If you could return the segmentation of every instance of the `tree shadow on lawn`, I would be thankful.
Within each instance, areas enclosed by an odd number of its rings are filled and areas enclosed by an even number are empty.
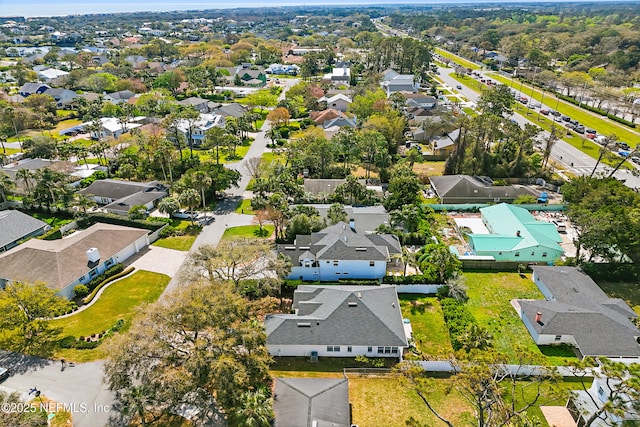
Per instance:
[[[567,344],[561,344],[557,345],[553,345],[537,346],[542,354],[549,357],[580,358],[575,348]]]

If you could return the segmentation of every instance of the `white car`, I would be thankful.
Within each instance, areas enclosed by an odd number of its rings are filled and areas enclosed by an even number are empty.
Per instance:
[[[181,210],[175,213],[174,212],[173,217],[181,219],[196,219],[200,213],[196,211]]]

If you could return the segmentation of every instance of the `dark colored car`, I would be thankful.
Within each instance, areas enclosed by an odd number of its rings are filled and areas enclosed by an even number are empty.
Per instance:
[[[571,120],[572,119],[568,116],[564,116],[563,114],[562,119],[562,120],[566,122],[570,122]]]
[[[10,373],[10,371],[6,368],[4,368],[0,367],[0,382],[1,382],[5,380],[9,377]]]

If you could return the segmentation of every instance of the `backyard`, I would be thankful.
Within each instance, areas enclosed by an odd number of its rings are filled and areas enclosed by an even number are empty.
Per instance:
[[[54,328],[61,328],[61,337],[70,336],[78,337],[83,336],[88,336],[108,330],[121,318],[125,321],[122,331],[126,331],[130,325],[132,319],[136,313],[136,308],[144,303],[156,301],[171,279],[163,274],[140,270],[129,276],[114,282],[105,288],[93,305],[69,317],[53,320],[50,325]],[[59,349],[55,356],[80,362],[98,359],[104,356],[99,345],[96,349],[88,350],[66,349]]]

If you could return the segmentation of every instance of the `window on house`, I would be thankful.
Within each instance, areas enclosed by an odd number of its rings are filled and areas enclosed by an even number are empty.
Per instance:
[[[370,353],[372,352],[372,348],[370,345],[367,349],[367,352]]]
[[[531,256],[534,256],[535,254],[535,252],[531,252]]]
[[[515,257],[519,257],[520,255],[519,251],[518,253],[517,251],[515,254]]]
[[[348,346],[347,348],[347,352],[351,353],[352,351],[352,346]]]
[[[382,347],[378,347],[378,354],[390,354],[399,352],[397,347],[383,346],[385,347],[380,346]]]
[[[598,394],[599,396],[603,396],[604,394],[604,390],[600,385],[598,388]]]
[[[555,337],[555,341],[560,341],[562,339],[562,335],[556,335]]]
[[[398,353],[398,347],[392,347],[391,349],[391,353],[395,354]]]
[[[375,261],[370,261],[370,267],[374,267],[375,265]]]
[[[377,350],[378,354],[380,354],[384,353],[384,347],[378,347]]]
[[[547,257],[547,252],[543,252],[542,255],[542,257]]]
[[[340,346],[327,346],[327,352],[340,352]]]
[[[340,265],[339,264],[339,262],[340,261],[337,260],[333,261],[333,265],[336,266]]]

